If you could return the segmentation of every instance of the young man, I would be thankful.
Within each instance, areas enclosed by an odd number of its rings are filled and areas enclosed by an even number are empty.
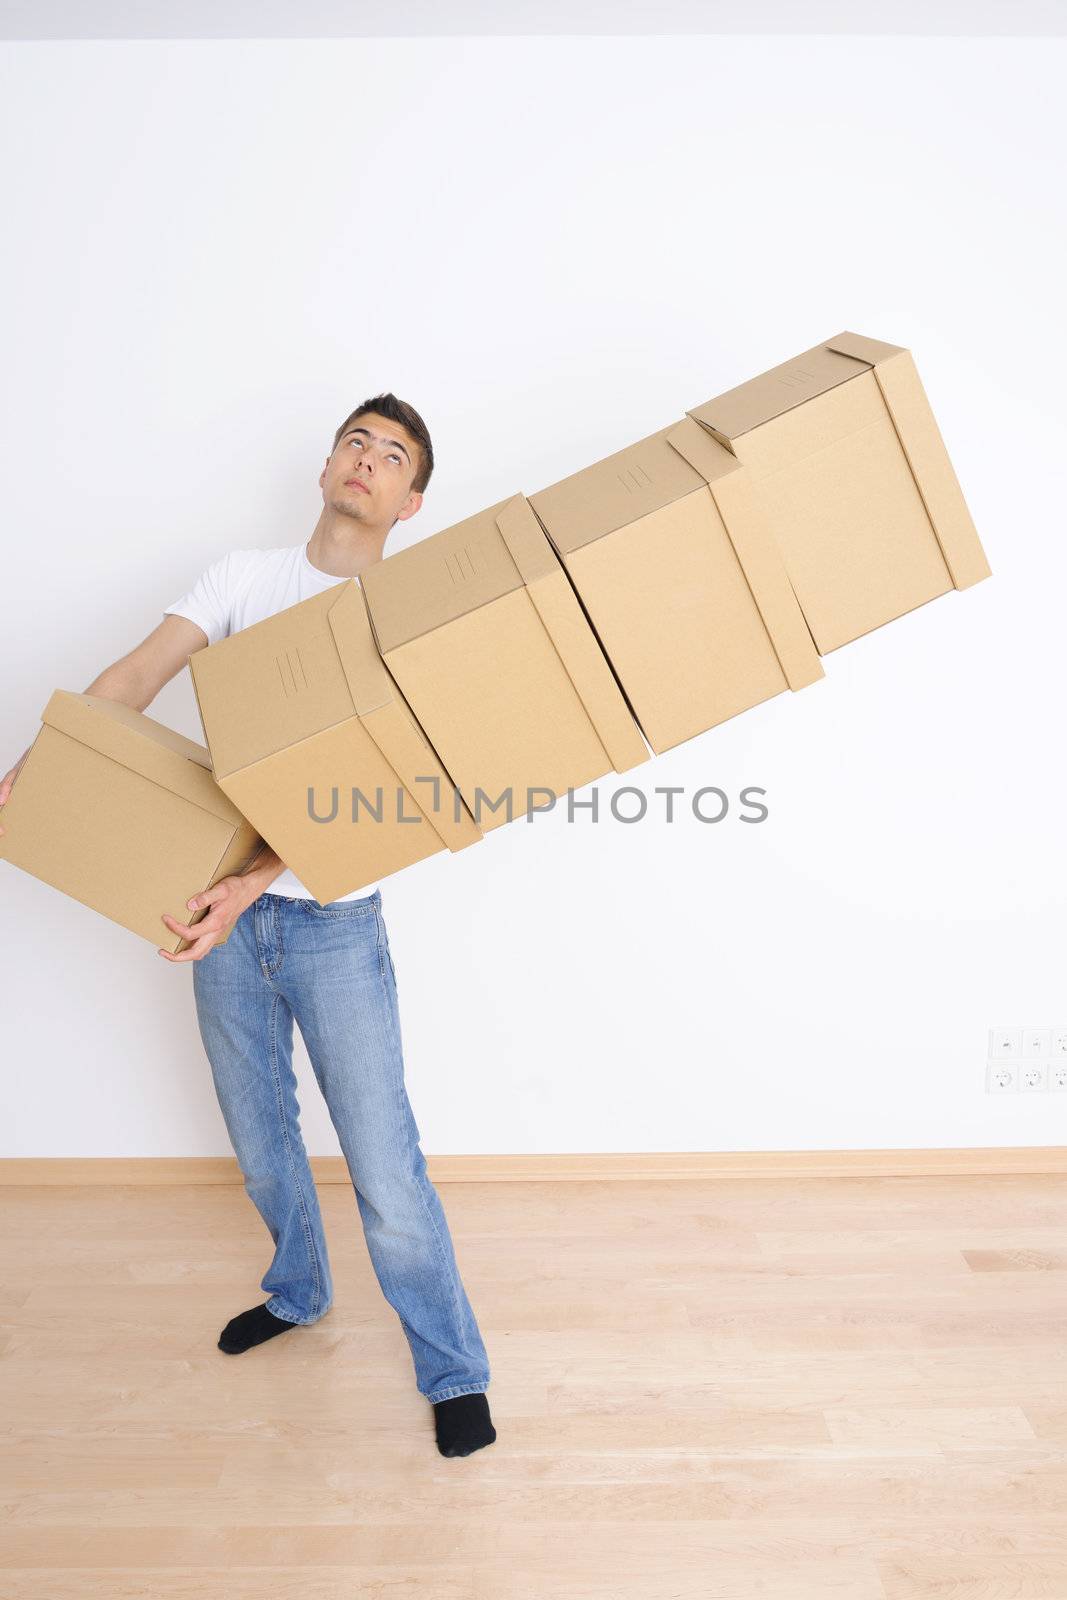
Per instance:
[[[486,1351],[460,1277],[441,1201],[428,1175],[404,1081],[396,979],[377,885],[367,885],[323,907],[267,845],[249,869],[191,898],[188,909],[211,909],[192,927],[164,913],[164,924],[193,942],[182,954],[158,953],[172,963],[191,962],[199,1028],[246,1189],[277,1247],[261,1286],[271,1297],[227,1322],[217,1344],[235,1354],[327,1314],[333,1291],[320,1208],[300,1128],[292,1048],[295,1019],[345,1155],[375,1274],[409,1341],[418,1387],[433,1405],[437,1445],[443,1456],[465,1456],[496,1440],[485,1392],[491,1376]],[[390,393],[366,401],[341,424],[319,480],[324,508],[306,545],[231,552],[210,566],[139,647],[104,671],[85,691],[144,710],[195,651],[359,573],[380,559],[391,527],[418,512],[434,466],[431,439],[419,413]],[[7,799],[25,755],[0,783],[0,808]]]

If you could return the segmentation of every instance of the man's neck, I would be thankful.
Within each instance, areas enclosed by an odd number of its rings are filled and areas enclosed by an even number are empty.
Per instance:
[[[343,516],[333,515],[324,509],[306,547],[307,557],[311,564],[324,573],[340,579],[357,576],[373,564],[383,558],[384,546],[389,530],[378,533]]]

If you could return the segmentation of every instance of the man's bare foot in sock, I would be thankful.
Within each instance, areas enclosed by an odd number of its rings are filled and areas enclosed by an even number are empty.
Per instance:
[[[433,1404],[437,1447],[441,1454],[448,1457],[465,1456],[494,1442],[497,1436],[491,1417],[487,1398],[484,1392],[478,1391],[459,1395]]]
[[[240,1353],[298,1325],[276,1316],[262,1303],[236,1316],[227,1323],[218,1340],[218,1348],[226,1353]]]

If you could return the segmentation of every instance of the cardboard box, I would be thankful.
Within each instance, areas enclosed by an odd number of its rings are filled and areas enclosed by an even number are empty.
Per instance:
[[[696,423],[686,418],[531,496],[529,502],[567,571],[650,746],[658,754],[787,689],[798,689],[823,677],[823,670],[780,559],[739,462]]]
[[[170,931],[160,917],[165,911],[189,926],[202,920],[208,909],[190,913],[186,902],[195,894],[247,866],[263,845],[260,836],[214,783],[207,750],[133,708],[92,695],[56,690],[42,714],[42,724],[3,809],[0,857],[173,954],[187,948],[190,943]]]
[[[349,579],[192,654],[189,666],[217,782],[322,905],[447,848],[458,852],[482,837],[377,654],[359,582]]]
[[[546,789],[559,799],[612,770],[623,772],[648,759],[650,755],[563,569],[523,496],[518,494],[371,566],[361,576],[379,652],[477,821],[486,831],[549,804]]]
[[[910,353],[905,349],[846,332],[686,413],[749,467],[794,589],[820,654],[825,654],[953,588],[964,589],[990,575],[990,569]]]

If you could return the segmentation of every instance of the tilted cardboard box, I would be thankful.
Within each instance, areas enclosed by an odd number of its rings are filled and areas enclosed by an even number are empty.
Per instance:
[[[240,872],[263,846],[260,836],[214,782],[207,750],[133,708],[95,696],[55,690],[42,714],[42,724],[2,812],[4,834],[0,836],[1,857],[173,954],[189,945],[160,919],[164,911],[189,926],[200,922],[208,911],[188,912],[187,900],[224,877]]]
[[[905,349],[846,332],[687,412],[749,468],[790,579],[820,654],[825,654],[953,588],[963,589],[990,575],[990,569],[910,353]]]
[[[566,575],[524,497],[520,493],[371,566],[361,576],[378,648],[433,746],[481,826],[488,830],[550,803],[544,789],[559,798],[613,770],[623,773],[650,756]]]
[[[375,650],[360,584],[351,578],[192,654],[190,670],[217,782],[322,905],[447,848],[456,852],[482,837]]]
[[[777,552],[750,489],[746,473],[733,456],[690,419],[659,431],[528,498],[568,573],[650,746],[658,754],[789,688],[797,690],[823,676],[823,670]]]

